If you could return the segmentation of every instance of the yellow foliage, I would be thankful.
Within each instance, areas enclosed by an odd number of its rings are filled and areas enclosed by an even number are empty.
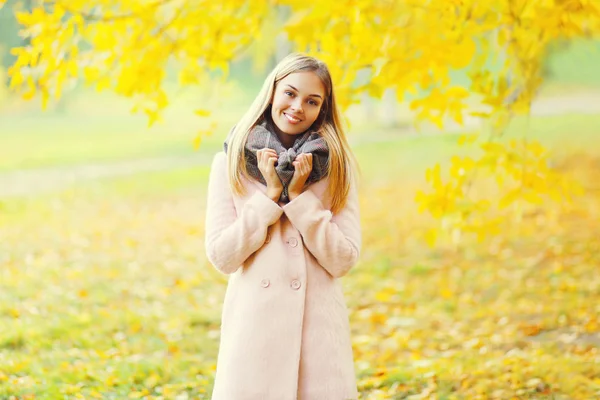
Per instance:
[[[451,159],[449,175],[446,180],[442,179],[439,164],[425,173],[432,192],[418,191],[415,198],[421,212],[427,211],[435,218],[440,219],[440,228],[453,238],[454,244],[462,241],[460,233],[474,233],[479,240],[499,232],[499,223],[503,220],[518,219],[533,206],[550,206],[550,201],[557,203],[570,200],[575,196],[582,194],[581,186],[570,177],[556,172],[549,167],[546,151],[539,142],[513,139],[507,143],[499,142],[488,142],[481,144],[482,153],[479,159],[454,156]],[[475,178],[488,189],[474,193],[472,188]]]
[[[539,204],[548,198],[556,201],[569,200],[577,191],[577,187],[548,168],[543,147],[535,142],[505,145],[494,140],[515,114],[528,114],[531,102],[541,83],[542,62],[549,45],[557,40],[597,36],[600,32],[600,4],[591,0],[532,1],[473,0],[389,1],[362,0],[309,2],[297,0],[250,0],[242,5],[236,0],[197,3],[189,0],[155,1],[72,0],[68,2],[48,2],[15,15],[29,44],[10,50],[17,58],[9,70],[10,88],[28,100],[40,95],[43,105],[61,98],[63,88],[80,79],[99,90],[109,89],[134,101],[133,111],[146,113],[150,126],[159,120],[170,101],[164,89],[166,65],[178,68],[179,85],[202,85],[219,73],[220,79],[227,79],[230,62],[239,58],[251,44],[259,46],[252,50],[260,65],[273,51],[273,45],[264,44],[280,34],[286,35],[293,49],[316,55],[328,64],[336,87],[338,104],[345,110],[365,93],[379,98],[388,89],[401,99],[409,92],[415,95],[410,104],[418,122],[429,121],[441,128],[450,120],[462,125],[465,114],[490,119],[494,137],[482,145],[483,155],[478,159],[453,158],[447,180],[443,180],[440,164],[426,173],[432,192],[418,192],[416,197],[421,210],[440,220],[441,228],[459,242],[463,232],[472,232],[480,238],[496,229],[495,223],[481,219],[492,212],[521,213],[525,204]],[[469,192],[473,181],[483,177],[494,182],[499,190],[491,198],[473,198]],[[466,87],[454,86],[449,73],[459,69],[467,73],[470,81]],[[194,143],[197,148],[209,130],[201,130]],[[479,135],[459,138],[460,143],[474,143]],[[427,242],[435,243],[439,235],[428,234]],[[198,116],[208,118],[208,112],[198,110]],[[502,68],[490,69],[489,64],[499,64]]]
[[[18,57],[11,75],[18,81],[13,85],[22,92],[24,81],[18,78],[24,66],[40,66],[36,72],[29,71],[35,82],[45,79],[51,92],[59,99],[61,89],[68,81],[77,77],[76,66],[106,71],[110,78],[109,87],[125,96],[144,95],[152,102],[152,92],[162,85],[167,62],[173,59],[180,68],[181,85],[202,84],[208,77],[201,72],[221,70],[226,78],[229,63],[240,56],[240,50],[264,36],[274,37],[284,31],[295,49],[317,55],[328,63],[340,93],[339,101],[344,109],[357,100],[362,91],[380,95],[382,88],[393,89],[399,96],[418,87],[428,92],[412,104],[420,117],[442,126],[446,116],[460,123],[466,99],[472,94],[478,94],[493,108],[510,107],[512,111],[527,112],[529,101],[539,84],[540,64],[547,45],[555,39],[587,36],[600,30],[600,14],[598,5],[591,1],[531,2],[508,2],[496,0],[450,2],[442,0],[428,2],[328,1],[319,3],[318,7],[309,2],[290,0],[269,1],[253,0],[241,7],[236,0],[202,3],[201,7],[188,0],[153,2],[138,0],[116,3],[108,0],[74,1],[48,4],[16,15],[25,35],[31,38],[31,46],[18,48]],[[449,70],[466,68],[472,80],[471,88],[450,88]],[[496,59],[500,53],[505,61],[505,69],[493,73],[486,69],[486,60]],[[290,7],[285,23],[275,22],[276,9]],[[353,85],[359,73],[368,73],[368,83],[357,87]],[[262,47],[268,55],[274,50],[263,43]],[[159,112],[165,107],[154,107]]]

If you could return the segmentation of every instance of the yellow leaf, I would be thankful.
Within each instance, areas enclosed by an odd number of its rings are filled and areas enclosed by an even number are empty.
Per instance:
[[[598,332],[600,329],[600,321],[596,318],[592,317],[585,325],[585,328],[586,332],[591,333]]]
[[[538,142],[534,141],[527,144],[527,149],[530,151],[537,157],[541,156],[545,151],[544,147]]]
[[[179,353],[180,349],[176,344],[170,344],[168,347],[168,351],[170,354],[174,354]]]
[[[501,209],[505,208],[513,203],[518,197],[520,193],[520,189],[518,188],[510,191],[503,196],[499,203],[499,205],[500,209]]]
[[[441,165],[437,162],[432,170],[428,169],[427,172],[427,181],[431,183],[434,188],[438,189],[443,186],[441,179]]]
[[[437,240],[437,236],[438,234],[437,229],[433,228],[430,228],[425,234],[425,240],[428,245],[433,248],[434,247]]]
[[[152,388],[156,386],[160,381],[161,380],[161,376],[156,373],[152,373],[144,382],[144,384],[148,387]]]
[[[386,288],[376,293],[375,297],[378,301],[383,302],[388,302],[391,298],[396,292],[390,288]]]
[[[101,77],[97,80],[95,89],[98,93],[105,89],[109,89],[111,86],[111,80],[109,76],[104,76],[102,77]]]
[[[442,287],[441,289],[440,287],[440,296],[446,299],[453,297],[453,292],[450,288],[446,287]]]
[[[463,99],[469,96],[469,93],[467,89],[463,87],[459,86],[454,86],[446,90],[446,95],[450,97],[458,98]]]
[[[195,150],[198,150],[199,146],[200,147],[203,137],[206,136],[210,135],[211,131],[210,128],[209,130],[205,130],[199,131],[193,140],[193,146]]]
[[[418,209],[419,213],[421,213],[425,211],[427,207],[427,203],[428,197],[422,190],[417,190],[415,194],[415,202],[419,204],[419,208]]]
[[[48,91],[47,90],[43,90],[41,91],[42,103],[42,109],[45,110],[47,109],[48,104],[50,97],[50,95]]]
[[[471,37],[464,35],[462,41],[455,47],[451,49],[452,55],[449,60],[453,68],[460,69],[465,67],[469,65],[475,55],[476,49],[475,43]]]
[[[387,315],[380,313],[374,312],[370,317],[370,321],[372,324],[379,325],[384,325],[387,320]]]
[[[64,393],[68,395],[73,395],[78,393],[81,391],[81,387],[77,385],[68,384],[63,390]]]
[[[543,200],[538,193],[532,191],[528,191],[523,195],[523,199],[533,204],[542,204]]]
[[[211,115],[211,112],[208,110],[202,109],[198,109],[194,111],[195,114],[201,117],[207,117]]]
[[[141,390],[143,391],[135,391],[130,393],[128,397],[134,399],[138,399],[142,397],[146,396],[150,394],[148,390],[146,389]]]
[[[111,375],[106,379],[105,384],[106,386],[110,387],[115,386],[118,382],[118,378],[112,375]]]
[[[474,117],[484,118],[488,118],[492,115],[488,112],[478,111],[473,111],[468,114]]]
[[[25,80],[21,72],[21,69],[12,67],[9,70],[9,75],[11,78],[9,88],[11,90],[21,85],[24,81]]]
[[[499,153],[504,151],[504,147],[501,144],[488,142],[482,144],[481,147],[485,152],[492,153]]]
[[[163,120],[162,119],[158,111],[159,110],[153,110],[145,107],[144,111],[147,115],[149,119],[148,120],[148,125],[149,127],[153,126],[156,122]]]
[[[98,79],[100,76],[100,70],[96,67],[85,67],[84,69],[83,67],[83,72],[84,78],[86,83],[91,83]]]
[[[535,336],[539,334],[542,330],[541,326],[537,324],[530,324],[524,323],[519,326],[519,329],[520,327],[522,333],[527,336]]]

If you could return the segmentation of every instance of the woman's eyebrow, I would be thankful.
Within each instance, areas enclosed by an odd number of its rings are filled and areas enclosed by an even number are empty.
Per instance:
[[[322,101],[322,96],[318,94],[312,94],[308,96],[311,97],[317,97],[321,99]],[[293,86],[289,84],[286,85],[291,88],[297,92],[299,92],[298,89],[297,89]]]

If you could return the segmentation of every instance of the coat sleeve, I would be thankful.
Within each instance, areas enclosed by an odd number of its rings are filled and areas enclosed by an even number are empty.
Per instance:
[[[248,257],[262,246],[266,238],[268,227],[276,222],[281,216],[283,211],[279,205],[274,202],[259,190],[253,193],[237,215],[227,173],[226,153],[220,152],[214,156],[209,177],[205,223],[205,246],[207,258],[216,269],[225,274],[235,273]]]
[[[311,191],[307,190],[282,207],[289,220],[299,231],[302,236],[306,246],[322,267],[326,269],[333,277],[338,278],[344,276],[356,263],[360,254],[362,240],[357,188],[353,185],[350,190],[346,205],[340,212],[334,215],[324,207],[320,199]]]

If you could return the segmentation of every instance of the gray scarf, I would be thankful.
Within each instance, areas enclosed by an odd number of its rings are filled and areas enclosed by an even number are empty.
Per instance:
[[[308,130],[297,136],[292,147],[287,150],[282,144],[270,124],[264,121],[250,130],[245,146],[246,167],[249,175],[265,185],[266,183],[258,167],[257,158],[257,151],[266,148],[274,149],[279,156],[275,166],[276,171],[283,185],[283,189],[279,201],[289,203],[288,186],[294,174],[294,167],[292,163],[299,153],[313,153],[312,170],[306,182],[305,186],[318,181],[325,177],[327,173],[329,151],[324,138],[315,131]],[[224,144],[224,150],[226,154],[232,128]]]

